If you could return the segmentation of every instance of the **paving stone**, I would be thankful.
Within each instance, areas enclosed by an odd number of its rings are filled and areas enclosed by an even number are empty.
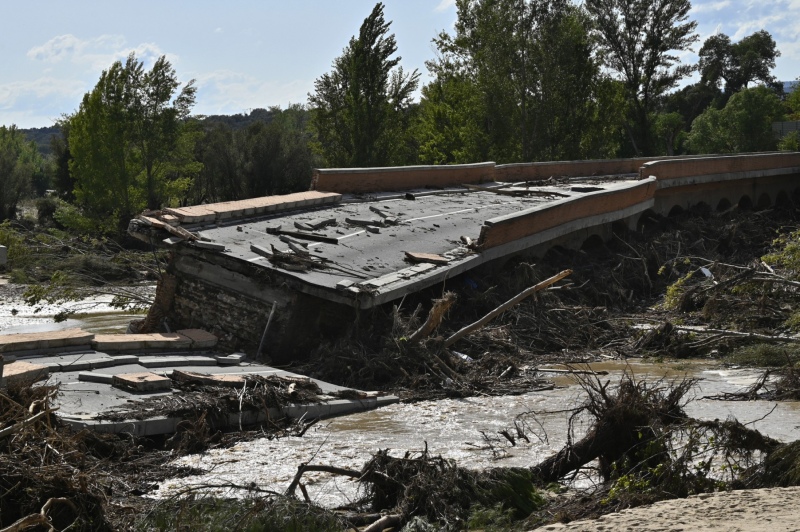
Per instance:
[[[213,334],[201,329],[183,329],[176,332],[191,340],[191,347],[197,349],[215,347],[218,342],[218,338]]]
[[[90,382],[106,384],[113,384],[113,375],[98,373],[89,371],[79,372],[78,380],[82,382]]]
[[[213,357],[195,356],[139,356],[139,364],[147,368],[177,367],[190,366],[216,366],[217,362]]]
[[[102,351],[133,351],[147,349],[185,349],[191,347],[191,340],[183,335],[176,333],[154,333],[152,334],[112,334],[96,335],[92,343],[95,349]]]
[[[96,335],[76,328],[55,331],[0,335],[0,352],[24,351],[55,348],[71,346],[89,346]]]
[[[13,362],[4,364],[3,369],[3,378],[7,386],[31,384],[40,380],[46,379],[49,375],[50,369],[44,365],[20,361]]]
[[[172,382],[169,378],[149,372],[142,372],[140,373],[129,373],[113,376],[112,381],[112,385],[120,388],[139,392],[154,391],[162,391],[171,389]]]

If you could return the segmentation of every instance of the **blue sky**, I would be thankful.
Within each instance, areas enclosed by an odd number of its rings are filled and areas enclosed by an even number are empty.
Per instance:
[[[245,112],[252,108],[305,102],[316,78],[327,71],[375,4],[375,0],[241,0],[225,2],[205,0],[184,1],[140,0],[136,2],[36,0],[29,2],[10,2],[3,4],[3,29],[0,36],[0,125],[16,125],[23,128],[50,126],[61,115],[76,110],[83,94],[94,86],[103,70],[132,51],[149,66],[154,58],[165,54],[176,69],[180,81],[195,79],[199,88],[195,114],[229,114]],[[772,33],[782,53],[774,73],[782,80],[792,80],[800,76],[800,0],[695,0],[691,17],[699,22],[697,51],[705,38],[717,32],[727,33],[734,41],[763,28]],[[450,30],[456,18],[454,0],[385,0],[385,14],[396,37],[405,70],[419,69],[427,82],[425,61],[435,56],[431,40],[440,30]],[[686,53],[683,62],[696,63],[696,54]]]

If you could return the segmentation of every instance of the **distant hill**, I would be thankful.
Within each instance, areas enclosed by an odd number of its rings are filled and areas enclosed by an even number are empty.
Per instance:
[[[50,143],[50,138],[61,134],[61,128],[58,126],[47,127],[26,129],[20,129],[21,132],[25,134],[28,140],[35,142],[40,153],[44,156],[50,155],[52,153]]]
[[[209,125],[216,123],[222,123],[234,130],[243,129],[255,122],[261,122],[270,123],[273,119],[274,112],[270,110],[261,108],[251,109],[250,114],[218,115],[209,115],[198,117],[204,124]]]
[[[195,117],[205,124],[210,125],[216,123],[222,123],[234,130],[242,129],[256,122],[262,122],[269,123],[273,120],[274,112],[270,110],[261,108],[251,109],[249,114],[219,115],[211,115]],[[21,132],[25,134],[28,140],[35,142],[40,153],[44,156],[52,154],[50,143],[51,136],[62,134],[59,126],[52,126],[50,127],[20,129]]]
[[[798,88],[798,85],[800,85],[800,81],[795,80],[793,81],[782,81],[784,92],[786,94],[788,94],[792,92]]]

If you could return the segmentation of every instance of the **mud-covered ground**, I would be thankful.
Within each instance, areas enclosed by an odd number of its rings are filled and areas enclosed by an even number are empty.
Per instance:
[[[517,258],[491,271],[473,272],[403,301],[399,306],[378,309],[355,325],[343,341],[321,346],[298,371],[352,388],[389,390],[409,400],[518,394],[550,386],[550,379],[536,370],[540,365],[615,359],[709,358],[724,364],[773,366],[775,374],[743,396],[724,399],[796,398],[794,319],[798,303],[793,238],[773,242],[797,229],[797,212],[792,208],[742,212],[735,208],[722,213],[699,210],[668,219],[646,214],[638,231],[618,233],[608,242],[590,239],[582,250],[555,248],[542,258]],[[179,454],[232,444],[243,438],[274,437],[274,430],[303,431],[303,426],[222,435],[208,430],[201,414],[171,439],[140,439],[69,433],[47,409],[46,388],[16,390],[0,397],[6,405],[0,420],[0,432],[19,425],[12,435],[0,436],[0,462],[7,473],[0,482],[0,527],[37,514],[74,529],[186,529],[220,519],[226,528],[243,528],[257,522],[267,527],[337,529],[392,516],[385,527],[427,522],[451,528],[525,529],[556,521],[565,522],[675,496],[721,489],[798,484],[797,449],[755,435],[736,425],[691,423],[678,413],[685,385],[606,384],[592,377],[582,380],[589,401],[581,412],[596,417],[595,442],[608,442],[607,422],[620,435],[614,446],[631,445],[630,433],[647,442],[645,454],[599,452],[599,465],[572,464],[556,456],[545,470],[541,464],[474,473],[428,453],[400,458],[378,454],[359,471],[339,471],[369,485],[365,503],[335,514],[303,503],[303,482],[299,479],[288,498],[244,485],[251,498],[223,502],[196,494],[188,499],[157,502],[144,497],[161,480],[193,472],[170,464]],[[567,269],[571,273],[448,346],[446,339],[522,291]],[[703,455],[674,444],[674,438],[688,438],[698,446],[712,445],[730,465],[724,481],[712,475]],[[598,488],[576,498],[549,481],[570,478],[587,467]],[[434,316],[437,325],[418,335],[438,300],[449,300],[449,309]],[[782,451],[780,467],[765,460]],[[531,437],[524,429],[508,438]],[[642,405],[632,412],[620,406],[626,404]]]

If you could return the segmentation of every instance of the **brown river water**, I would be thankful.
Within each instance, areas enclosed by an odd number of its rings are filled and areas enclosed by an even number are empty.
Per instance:
[[[176,463],[202,469],[204,474],[162,482],[155,497],[168,497],[199,486],[221,486],[212,490],[223,496],[243,493],[221,485],[255,486],[281,492],[289,485],[300,463],[309,463],[359,469],[378,450],[387,450],[397,456],[427,448],[430,453],[455,460],[462,466],[475,469],[504,466],[531,466],[562,447],[566,440],[569,410],[582,403],[586,395],[570,378],[547,373],[557,385],[556,389],[517,396],[468,398],[393,405],[376,410],[323,421],[314,426],[301,438],[260,439],[177,459]],[[691,377],[699,380],[686,407],[688,415],[702,419],[724,419],[730,416],[777,439],[790,442],[800,437],[800,402],[729,402],[704,399],[705,396],[742,390],[755,381],[761,372],[751,369],[726,368],[709,361],[681,361],[658,364],[638,361],[610,361],[591,365],[591,369],[608,371],[609,375],[601,378],[615,382],[625,370],[646,379]],[[93,332],[124,332],[129,321],[141,315],[114,312],[104,300],[94,300],[79,318],[56,324],[52,318],[57,308],[43,308],[38,314],[15,299],[5,297],[0,306],[0,334],[82,327]],[[354,482],[322,473],[307,473],[304,478],[310,496],[315,502],[328,506],[340,505],[358,496]],[[526,420],[530,443],[518,439],[514,447],[497,433],[514,427],[515,418],[522,414]],[[579,438],[588,425],[579,423],[575,435]]]

